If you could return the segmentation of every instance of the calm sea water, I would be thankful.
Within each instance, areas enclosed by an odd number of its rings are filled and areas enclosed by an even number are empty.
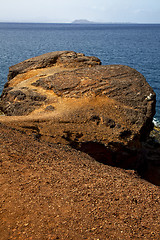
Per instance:
[[[91,55],[99,57],[103,64],[123,64],[134,68],[143,74],[146,78],[148,82],[153,88],[157,95],[156,119],[160,122],[160,24],[140,25],[142,24],[93,24],[89,25],[63,24],[49,24],[15,23],[0,23],[0,93],[2,92],[3,86],[7,80],[8,70],[9,66],[13,65],[26,59],[48,52],[62,50],[72,50],[78,52],[82,52],[86,55]]]

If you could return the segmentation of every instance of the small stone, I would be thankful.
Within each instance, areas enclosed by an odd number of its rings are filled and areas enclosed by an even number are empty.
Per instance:
[[[50,105],[46,107],[45,110],[46,111],[54,111],[55,109],[55,107],[51,105]]]

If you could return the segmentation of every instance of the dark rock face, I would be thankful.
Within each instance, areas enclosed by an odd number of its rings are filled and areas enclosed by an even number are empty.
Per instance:
[[[27,88],[23,88],[18,90],[13,90],[13,88],[9,88],[4,90],[1,97],[2,101],[4,100],[2,99],[7,99],[7,103],[6,101],[1,109],[3,109],[2,111],[9,116],[15,115],[17,116],[26,115],[33,111],[36,107],[40,107],[45,100],[46,100],[46,96],[41,95]]]
[[[1,97],[0,108],[7,115],[17,116],[20,115],[26,117],[17,119],[16,122],[12,121],[12,125],[29,133],[38,128],[37,136],[42,140],[50,141],[55,143],[68,144],[80,150],[88,153],[98,160],[104,162],[128,168],[137,165],[143,161],[143,154],[141,148],[141,141],[146,139],[152,128],[152,120],[155,113],[156,95],[145,79],[140,73],[130,67],[119,65],[115,65],[101,66],[100,60],[94,57],[88,57],[83,54],[79,53],[65,51],[45,54],[41,56],[30,59],[11,67],[8,76],[9,80],[5,87]]]

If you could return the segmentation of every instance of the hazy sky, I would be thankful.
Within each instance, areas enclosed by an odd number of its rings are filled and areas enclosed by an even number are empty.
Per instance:
[[[1,0],[0,9],[0,21],[34,22],[70,22],[76,19],[87,19],[92,21],[105,22],[127,22],[150,23],[160,23],[160,0]]]

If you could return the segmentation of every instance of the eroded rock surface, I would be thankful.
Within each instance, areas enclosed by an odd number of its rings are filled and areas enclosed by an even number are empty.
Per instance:
[[[142,161],[143,158],[142,153],[137,159],[137,152],[141,151],[141,141],[145,139],[149,134],[152,128],[152,120],[155,113],[155,93],[140,73],[130,67],[119,65],[115,65],[101,66],[100,60],[95,57],[88,57],[83,54],[72,52],[64,51],[45,54],[41,56],[30,59],[11,67],[9,71],[8,80],[1,97],[0,108],[5,114],[13,117],[1,117],[0,121],[8,121],[11,125],[28,133],[33,133],[37,139],[43,139],[55,143],[68,144],[76,148],[86,152],[98,160],[109,163],[113,165],[118,163],[120,166],[129,167]]]

